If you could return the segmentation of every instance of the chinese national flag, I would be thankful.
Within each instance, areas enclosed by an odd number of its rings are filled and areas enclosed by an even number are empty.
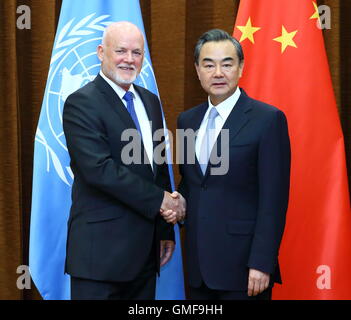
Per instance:
[[[233,35],[242,43],[245,56],[244,73],[239,85],[252,97],[273,105],[284,111],[287,117],[291,142],[292,156],[290,196],[286,225],[279,256],[283,285],[276,285],[273,294],[273,299],[351,299],[351,215],[343,137],[339,119],[321,30],[319,26],[318,8],[316,2],[311,0],[241,0]]]

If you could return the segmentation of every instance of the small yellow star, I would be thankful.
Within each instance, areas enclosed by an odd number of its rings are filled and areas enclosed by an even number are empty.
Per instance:
[[[318,7],[316,3],[317,2],[312,2],[315,10],[314,14],[309,18],[312,19],[317,19],[317,25],[320,26],[320,19]]]
[[[291,46],[297,48],[297,46],[293,39],[296,34],[298,30],[288,33],[284,26],[282,26],[282,35],[279,37],[273,39],[273,40],[281,43],[281,53],[283,53],[288,46]]]
[[[312,2],[315,9],[315,10],[314,14],[309,18],[311,19],[319,19],[319,13],[317,4],[314,2]]]
[[[239,41],[240,42],[244,41],[245,39],[249,39],[254,45],[254,33],[261,29],[260,27],[253,27],[251,21],[251,19],[250,16],[245,26],[237,26],[237,27],[242,33],[241,37]]]

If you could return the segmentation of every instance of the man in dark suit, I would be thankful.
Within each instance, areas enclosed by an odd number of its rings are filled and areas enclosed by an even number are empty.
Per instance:
[[[160,267],[169,261],[174,249],[174,236],[173,225],[175,217],[185,213],[184,200],[179,194],[169,194],[170,182],[166,163],[161,164],[154,150],[162,142],[153,142],[153,133],[163,128],[159,98],[146,89],[133,84],[142,67],[144,55],[144,40],[141,31],[134,25],[128,22],[119,22],[110,25],[104,32],[102,44],[98,46],[97,53],[101,63],[101,73],[91,82],[69,96],[65,103],[63,114],[63,126],[71,161],[71,167],[74,174],[74,183],[72,189],[72,204],[68,226],[66,270],[71,276],[71,299],[154,299],[156,275]]]
[[[290,173],[290,147],[286,117],[283,112],[274,107],[250,98],[238,85],[238,81],[242,74],[244,65],[244,57],[240,43],[223,30],[215,29],[207,32],[200,37],[195,49],[195,67],[203,89],[208,93],[208,101],[180,114],[178,121],[178,129],[198,131],[196,137],[186,138],[183,145],[185,162],[179,166],[182,178],[179,189],[187,201],[187,216],[185,222],[185,243],[190,299],[270,299],[273,283],[281,281],[278,262],[278,252],[285,224],[285,219],[288,202]],[[195,153],[195,157],[189,155],[190,150]]]

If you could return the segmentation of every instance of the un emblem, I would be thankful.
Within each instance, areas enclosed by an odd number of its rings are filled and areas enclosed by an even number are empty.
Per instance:
[[[52,58],[50,64],[49,74],[42,108],[42,112],[36,134],[35,140],[44,146],[46,155],[46,170],[49,172],[52,165],[57,175],[66,185],[71,186],[73,181],[73,174],[70,168],[70,162],[62,125],[62,115],[64,103],[69,95],[94,79],[100,70],[100,62],[97,57],[96,50],[97,46],[101,43],[103,30],[113,21],[106,21],[110,16],[106,15],[95,17],[95,13],[83,18],[74,25],[74,18],[61,28],[56,38]],[[154,75],[151,64],[146,53],[142,70],[135,83],[157,94],[157,89]]]

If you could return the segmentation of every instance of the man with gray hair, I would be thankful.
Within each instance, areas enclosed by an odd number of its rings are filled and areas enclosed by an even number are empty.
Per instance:
[[[185,247],[190,299],[270,299],[273,283],[281,281],[278,260],[278,252],[285,224],[285,217],[288,204],[290,173],[290,146],[287,123],[284,113],[276,108],[251,98],[237,85],[244,68],[244,56],[240,43],[223,30],[215,29],[203,34],[198,41],[194,53],[196,71],[202,87],[208,94],[208,101],[182,113],[178,119],[178,129],[197,131],[196,141],[185,141],[184,152],[188,150],[187,145],[193,144],[196,156],[195,163],[186,162],[180,166],[181,179],[179,190],[187,200],[187,216],[185,222]],[[214,170],[219,164],[211,161],[227,151],[224,174],[220,174]],[[225,136],[220,133],[226,130],[229,134]],[[190,158],[185,154],[184,159]]]
[[[94,80],[72,94],[66,100],[63,112],[63,126],[71,161],[71,167],[74,174],[74,183],[72,189],[72,204],[68,226],[66,270],[71,276],[71,299],[155,299],[156,274],[162,265],[168,262],[174,250],[174,239],[173,222],[185,215],[185,201],[179,193],[169,193],[171,187],[166,163],[161,164],[153,150],[165,141],[152,141],[153,133],[163,128],[162,116],[159,99],[149,91],[132,83],[141,71],[144,55],[144,38],[137,26],[128,22],[117,22],[108,26],[104,33],[102,44],[98,46],[97,53],[101,63],[101,72]],[[126,129],[135,132],[136,141],[135,146],[143,157],[140,161],[129,162],[124,159],[122,149],[129,143],[121,138]]]

